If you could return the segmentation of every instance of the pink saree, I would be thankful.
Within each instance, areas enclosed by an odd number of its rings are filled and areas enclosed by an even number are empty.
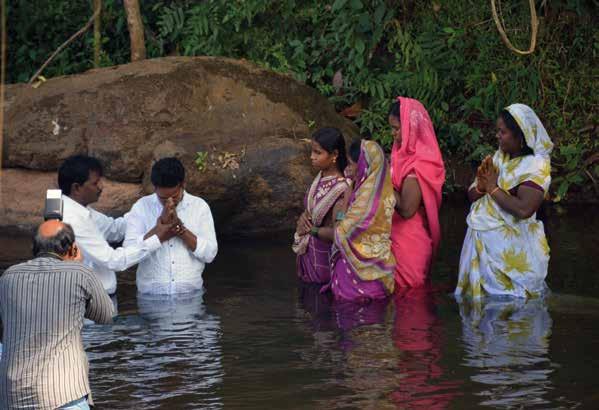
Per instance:
[[[440,242],[440,229],[438,213],[441,203],[441,191],[445,178],[445,168],[432,123],[426,110],[420,102],[411,98],[398,97],[400,104],[400,117],[402,141],[400,148],[394,143],[391,158],[391,172],[394,189],[400,193],[405,179],[408,175],[416,176],[422,195],[422,205],[413,217],[405,219],[396,212],[393,214],[391,237],[393,253],[397,262],[395,272],[395,280],[398,287],[418,287],[424,284],[430,269],[432,260]]]
[[[308,234],[300,235],[296,232],[294,236],[294,242],[292,248],[297,255],[297,272],[300,279],[308,283],[327,283],[330,279],[330,260],[332,243],[319,239]],[[314,226],[318,227],[322,226],[327,215],[333,208],[337,201],[341,198],[347,187],[346,178],[334,177],[322,177],[320,172],[314,180],[304,199],[305,208],[311,216]]]

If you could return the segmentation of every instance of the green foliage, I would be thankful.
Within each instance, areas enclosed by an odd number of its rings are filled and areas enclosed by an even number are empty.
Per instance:
[[[196,156],[195,163],[198,171],[202,172],[206,170],[207,164],[208,152],[204,152],[200,151],[201,152],[196,152]]]
[[[426,106],[435,125],[444,155],[475,162],[495,150],[494,124],[498,111],[513,102],[527,103],[538,113],[556,144],[554,153],[556,197],[561,200],[571,188],[591,185],[599,178],[596,161],[588,161],[599,148],[595,131],[580,133],[580,129],[597,123],[598,94],[599,78],[596,67],[599,53],[598,6],[595,0],[557,0],[537,3],[541,24],[535,52],[528,56],[516,56],[503,45],[492,20],[489,3],[473,0],[421,1],[412,0],[170,0],[141,2],[146,31],[146,41],[149,57],[169,55],[212,55],[247,59],[272,70],[287,73],[313,87],[331,100],[339,110],[356,104],[364,108],[356,121],[364,134],[369,134],[388,148],[393,141],[387,123],[388,107],[397,94],[417,98]],[[11,2],[9,12],[9,81],[24,81],[65,38],[82,26],[91,13],[91,0],[49,0],[32,2],[23,0]],[[102,23],[103,65],[125,63],[129,57],[128,33],[121,0],[104,0]],[[502,13],[510,40],[519,48],[527,49],[530,36],[528,2],[524,0],[502,0]],[[92,67],[92,34],[88,33],[83,40],[72,45],[44,74],[50,76],[78,72]],[[336,72],[341,74],[342,82],[333,83]]]

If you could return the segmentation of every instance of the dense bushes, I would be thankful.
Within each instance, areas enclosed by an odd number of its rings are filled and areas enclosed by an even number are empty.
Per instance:
[[[477,0],[418,1],[414,0],[197,0],[142,1],[148,56],[153,57],[173,54],[190,55],[218,55],[247,59],[274,70],[286,73],[316,88],[356,121],[362,129],[388,146],[391,138],[386,123],[387,107],[394,96],[401,94],[420,99],[430,110],[445,154],[463,160],[476,160],[494,149],[493,123],[500,108],[514,101],[531,105],[542,118],[557,146],[554,157],[556,199],[562,198],[569,188],[591,190],[599,176],[599,143],[595,135],[599,98],[596,91],[598,83],[597,58],[599,53],[598,10],[594,0],[571,0],[537,1],[541,23],[536,52],[528,56],[516,56],[502,44],[492,19],[489,2]],[[91,13],[91,3],[85,0],[12,1],[9,13],[9,80],[25,81],[54,48],[85,22]],[[104,0],[102,65],[125,63],[129,57],[127,28],[121,0]],[[92,36],[90,32],[84,39],[72,45],[45,73],[50,76],[78,72],[92,66],[93,53]],[[527,0],[502,0],[502,11],[511,41],[523,48],[528,47],[530,26]]]

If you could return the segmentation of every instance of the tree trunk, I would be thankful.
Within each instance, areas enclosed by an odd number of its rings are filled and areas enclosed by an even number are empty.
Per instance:
[[[97,68],[100,66],[101,40],[101,13],[98,13],[94,20],[94,67]],[[93,7],[95,11],[102,7],[102,0],[93,0]]]
[[[146,58],[146,52],[144,36],[144,29],[140,11],[139,0],[124,0],[124,5],[127,17],[128,28],[130,35],[131,61],[138,61]]]

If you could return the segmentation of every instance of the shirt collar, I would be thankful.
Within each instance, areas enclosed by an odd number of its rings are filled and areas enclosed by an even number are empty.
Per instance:
[[[63,261],[63,259],[58,255],[54,253],[48,252],[40,252],[39,254],[35,256],[35,259],[40,259],[38,258],[47,259],[52,259],[60,261]]]
[[[63,203],[65,207],[66,208],[70,208],[72,212],[73,212],[87,216],[91,214],[91,212],[89,208],[82,205],[68,196],[66,195],[62,195]]]

